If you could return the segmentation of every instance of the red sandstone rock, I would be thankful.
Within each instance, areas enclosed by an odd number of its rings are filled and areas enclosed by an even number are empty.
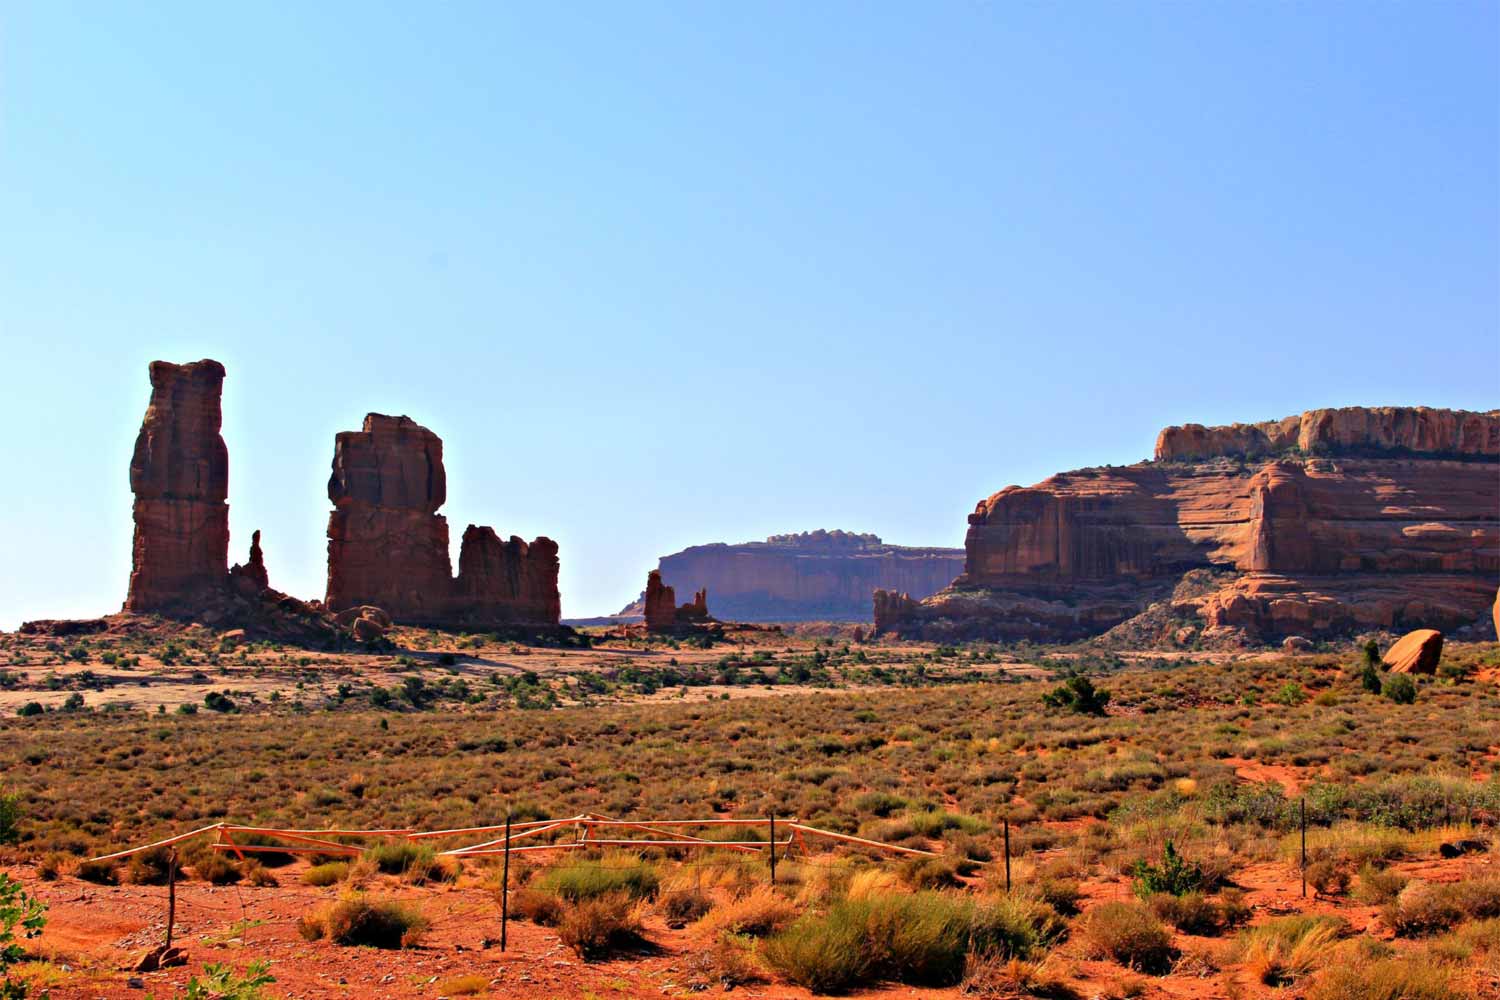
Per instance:
[[[1392,673],[1406,673],[1431,674],[1435,673],[1441,657],[1443,642],[1443,633],[1433,629],[1418,629],[1407,634],[1391,646],[1382,659]]]
[[[645,623],[648,631],[667,632],[680,628],[710,621],[707,605],[706,589],[697,591],[692,602],[680,606],[676,604],[675,588],[663,584],[660,570],[649,571],[644,600]]]
[[[133,612],[172,612],[193,606],[204,593],[223,586],[228,563],[228,455],[220,434],[221,416],[220,397],[225,370],[217,361],[205,360],[182,366],[156,360],[150,366],[151,398],[137,439],[130,468],[130,485],[135,495],[132,570],[124,609]]]
[[[1169,428],[1158,442],[1159,463],[1062,473],[1026,490],[1012,486],[981,502],[969,519],[965,571],[949,589],[916,606],[886,597],[876,610],[881,630],[949,637],[1071,639],[1098,633],[1142,612],[1152,602],[1170,601],[1176,613],[1201,617],[1209,638],[1235,629],[1249,636],[1329,634],[1363,628],[1456,627],[1473,622],[1489,604],[1500,563],[1500,483],[1495,461],[1500,415],[1424,409],[1320,410],[1272,424]],[[1218,589],[1175,600],[1171,592],[1190,570],[1216,567],[1239,575]],[[1255,454],[1283,451],[1284,456],[1255,464],[1224,453],[1236,448]],[[1320,457],[1280,447],[1294,441],[1306,452],[1352,452],[1351,457]]]
[[[502,543],[492,528],[469,525],[462,540],[458,578],[452,577],[447,521],[437,511],[447,498],[441,439],[406,416],[367,415],[362,431],[338,433],[328,493],[335,506],[329,521],[327,606],[336,609],[375,604],[397,620],[415,624],[482,628],[509,625],[557,625],[560,619],[557,544],[543,537],[528,544],[516,537]]]
[[[1200,461],[1208,458],[1265,455],[1290,450],[1313,454],[1392,452],[1447,457],[1467,456],[1500,457],[1500,411],[1479,412],[1413,407],[1348,407],[1312,410],[1277,421],[1212,427],[1194,424],[1166,428],[1158,435],[1156,461]]]
[[[251,597],[269,588],[269,580],[260,543],[261,533],[258,529],[252,533],[252,540],[246,565],[235,564],[230,570],[231,583]]]
[[[764,542],[700,545],[660,558],[659,566],[664,582],[680,593],[706,589],[714,594],[714,606],[720,618],[737,621],[857,620],[867,616],[871,594],[878,589],[906,592],[922,599],[947,586],[963,570],[963,553],[960,549],[907,547],[884,544],[877,535],[820,530],[797,534],[773,535]],[[620,615],[643,614],[644,608],[640,600],[621,610]]]

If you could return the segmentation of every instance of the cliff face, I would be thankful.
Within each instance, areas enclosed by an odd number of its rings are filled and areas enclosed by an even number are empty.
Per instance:
[[[1066,640],[1099,633],[1170,596],[1185,572],[1208,567],[1232,572],[1232,580],[1213,593],[1178,600],[1172,610],[1197,617],[1209,632],[1239,631],[1248,637],[1330,633],[1373,627],[1455,626],[1472,623],[1490,604],[1500,563],[1500,411],[1483,413],[1412,408],[1315,410],[1279,421],[1225,427],[1175,426],[1160,433],[1154,463],[1062,473],[1030,488],[1009,487],[981,502],[969,519],[965,569],[952,588],[919,604],[887,594],[875,603],[877,630],[904,634]]]
[[[329,521],[327,606],[337,611],[368,604],[379,607],[400,623],[479,628],[509,625],[557,625],[560,617],[558,545],[543,536],[528,544],[516,536],[502,542],[493,528],[469,525],[462,537],[458,578],[452,576],[447,521],[437,511],[447,499],[441,439],[410,419],[369,413],[361,430],[337,434],[328,494],[335,507]]]
[[[868,617],[872,592],[883,587],[925,597],[948,585],[963,568],[962,550],[938,548],[912,548],[885,544],[875,535],[857,535],[840,531],[821,531],[772,537],[765,542],[695,546],[661,558],[659,564],[662,581],[680,594],[706,590],[713,596],[714,615],[726,621],[862,620]],[[639,601],[620,612],[627,615],[643,613]]]
[[[683,626],[709,621],[705,591],[701,589],[695,593],[693,601],[680,606],[676,604],[676,594],[673,587],[663,584],[660,572],[653,569],[648,575],[647,587],[643,597],[645,625],[650,632],[671,632]]]
[[[132,569],[124,609],[133,613],[168,612],[196,605],[203,594],[222,586],[228,569],[228,452],[221,435],[221,395],[225,369],[217,361],[205,360],[183,365],[154,361],[149,368],[152,392],[130,464],[130,486],[135,495]]]

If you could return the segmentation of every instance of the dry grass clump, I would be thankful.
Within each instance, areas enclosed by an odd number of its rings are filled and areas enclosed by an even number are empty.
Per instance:
[[[1110,958],[1131,969],[1152,974],[1163,974],[1169,970],[1175,957],[1171,934],[1150,910],[1142,904],[1115,901],[1104,903],[1086,912],[1080,921],[1078,928],[1090,955],[1097,958]]]
[[[859,984],[887,980],[915,985],[950,986],[961,982],[969,954],[976,952],[997,956],[1027,958],[1039,953],[1061,933],[1061,923],[1054,912],[1037,901],[1017,898],[976,901],[952,893],[920,892],[907,895],[877,895],[839,902],[822,915],[806,915],[766,942],[761,952],[767,963],[793,982],[817,993],[838,992]]]
[[[1300,915],[1275,919],[1241,933],[1237,946],[1238,956],[1253,977],[1265,985],[1278,987],[1290,985],[1327,966],[1330,957],[1348,927],[1340,918]]]
[[[159,847],[133,854],[126,863],[124,881],[137,885],[166,885],[169,879],[169,874],[179,880],[185,877],[181,862],[170,848]]]
[[[1406,877],[1390,870],[1380,868],[1372,864],[1367,864],[1359,871],[1353,894],[1355,900],[1364,905],[1382,905],[1393,901],[1406,885],[1408,881]]]
[[[552,893],[544,892],[529,886],[524,886],[510,893],[508,905],[510,914],[513,918],[529,921],[540,926],[556,927],[561,920],[565,906],[565,901]],[[497,889],[496,894],[497,900],[499,895]]]
[[[536,882],[536,888],[572,902],[623,892],[634,900],[654,897],[661,883],[655,866],[642,860],[639,856],[622,852],[612,852],[596,860],[586,860],[569,863],[545,872]]]
[[[1447,930],[1466,920],[1500,917],[1500,876],[1449,883],[1410,882],[1381,912],[1382,920],[1399,936],[1419,936]]]
[[[763,938],[780,931],[799,917],[801,913],[798,907],[770,886],[760,884],[741,897],[714,908],[697,924],[698,931],[716,937],[725,932],[732,934]]]
[[[361,894],[353,894],[345,898],[331,902],[300,918],[298,925],[299,933],[307,940],[325,939],[342,946],[365,946],[388,949],[415,947],[430,924],[414,906],[394,900],[370,899]]]
[[[367,868],[373,866],[374,870],[384,874],[399,876],[413,885],[422,885],[436,881],[450,881],[456,873],[437,858],[435,849],[429,845],[396,840],[378,844],[365,851],[360,860]]]
[[[1179,896],[1163,893],[1154,894],[1144,902],[1158,918],[1185,933],[1197,935],[1215,935],[1248,921],[1249,911],[1243,901],[1243,893],[1236,890],[1226,890],[1215,899],[1198,892],[1185,893]]]
[[[119,881],[118,867],[114,861],[83,860],[77,866],[74,874],[82,880],[101,885],[117,885]]]
[[[440,981],[435,986],[437,996],[470,996],[484,993],[489,990],[490,982],[487,977],[475,974],[467,974],[454,977]]]
[[[623,950],[637,949],[647,944],[643,934],[641,903],[627,892],[618,891],[601,895],[588,896],[566,906],[557,925],[560,941],[584,960],[593,961]]]
[[[347,879],[350,872],[350,866],[348,862],[337,861],[316,865],[303,872],[300,878],[301,884],[318,887],[327,887]]]
[[[1320,974],[1306,995],[1308,1000],[1470,1000],[1471,994],[1456,983],[1452,970],[1416,957],[1385,958],[1368,963],[1336,963]]]
[[[1058,976],[1051,971],[1049,960],[1033,961],[990,954],[971,953],[966,959],[964,976],[960,984],[961,995],[1000,1000],[1014,1000],[1025,997],[1036,997],[1048,1000],[1076,1000],[1077,994]]]

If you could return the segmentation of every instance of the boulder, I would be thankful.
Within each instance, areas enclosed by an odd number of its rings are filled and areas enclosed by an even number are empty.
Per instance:
[[[1310,640],[1301,636],[1287,636],[1282,643],[1282,651],[1289,654],[1309,651],[1314,648],[1314,643]]]
[[[1382,658],[1384,663],[1392,673],[1421,674],[1434,674],[1440,661],[1443,643],[1443,634],[1435,629],[1418,629],[1407,634],[1390,647]]]

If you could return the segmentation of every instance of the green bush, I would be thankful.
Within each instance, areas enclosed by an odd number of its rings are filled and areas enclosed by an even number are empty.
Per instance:
[[[1206,881],[1202,865],[1188,861],[1176,851],[1174,843],[1169,839],[1165,845],[1163,859],[1160,866],[1151,865],[1143,859],[1136,862],[1131,870],[1136,895],[1144,899],[1162,893],[1179,896],[1202,889]]]
[[[419,885],[438,879],[442,871],[434,848],[428,845],[402,841],[391,841],[374,846],[365,852],[364,857],[372,862],[379,871],[385,874],[400,875],[410,882]]]
[[[1073,675],[1051,692],[1043,695],[1043,703],[1050,707],[1070,709],[1078,713],[1102,716],[1106,714],[1106,708],[1111,698],[1110,691],[1097,688],[1088,677],[1081,675]]]
[[[1413,681],[1406,674],[1396,674],[1386,679],[1382,687],[1382,694],[1387,698],[1399,704],[1412,704],[1416,700],[1417,690]]]
[[[636,857],[609,856],[598,861],[587,861],[569,864],[551,870],[538,880],[537,887],[571,902],[621,892],[635,899],[653,898],[659,888],[659,876],[654,866]]]
[[[26,894],[21,884],[0,872],[0,1000],[25,1000],[28,992],[26,983],[13,982],[10,974],[11,967],[26,959],[25,950],[17,941],[38,937],[45,923],[45,908],[42,903]]]
[[[19,829],[22,812],[20,794],[8,792],[0,787],[0,844],[13,844],[19,841]]]

